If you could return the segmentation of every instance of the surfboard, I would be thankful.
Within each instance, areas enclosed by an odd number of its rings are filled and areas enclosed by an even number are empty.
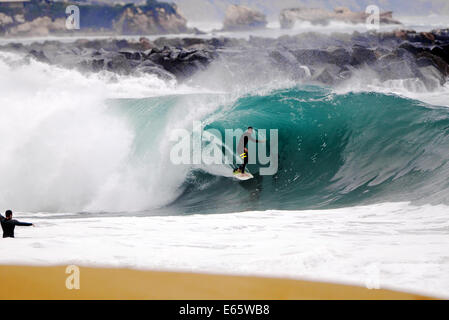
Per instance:
[[[249,180],[255,177],[250,173],[249,172],[245,172],[245,174],[239,173],[233,173],[234,177],[242,181]]]

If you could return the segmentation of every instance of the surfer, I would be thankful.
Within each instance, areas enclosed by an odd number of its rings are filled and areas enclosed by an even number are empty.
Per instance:
[[[4,218],[0,213],[0,218],[1,226],[3,230],[3,238],[14,238],[14,232],[15,226],[33,226],[35,225],[31,223],[19,222],[18,220],[12,219],[13,214],[11,210],[7,210],[5,213],[6,218],[5,216]]]
[[[249,155],[247,145],[248,147],[248,142],[251,141],[257,143],[262,143],[266,141],[267,140],[259,140],[252,138],[253,128],[254,127],[248,127],[247,131],[242,135],[239,141],[237,148],[238,153],[243,160],[243,164],[239,166],[240,167],[236,169],[235,168],[234,173],[241,173],[242,175],[246,175],[245,170],[247,163],[248,165],[249,159]]]

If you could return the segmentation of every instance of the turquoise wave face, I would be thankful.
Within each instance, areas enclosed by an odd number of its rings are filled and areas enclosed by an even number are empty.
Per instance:
[[[216,129],[224,134],[225,129],[243,129],[249,126],[261,129],[278,129],[279,167],[277,174],[270,176],[262,176],[258,174],[259,165],[249,165],[249,170],[255,175],[255,179],[244,182],[238,182],[230,178],[212,175],[198,169],[185,180],[182,193],[169,207],[184,213],[198,212],[224,212],[248,210],[329,208],[392,201],[415,201],[423,203],[448,203],[449,179],[449,109],[441,107],[432,107],[419,102],[391,95],[372,93],[353,93],[342,95],[333,94],[326,89],[310,87],[281,90],[265,95],[246,96],[238,100],[231,106],[224,106],[202,120],[209,121],[205,129]]]

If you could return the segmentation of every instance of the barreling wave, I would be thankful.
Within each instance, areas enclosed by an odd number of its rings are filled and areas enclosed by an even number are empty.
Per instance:
[[[448,201],[449,171],[449,108],[426,105],[420,102],[396,96],[376,93],[350,93],[338,95],[319,88],[278,90],[265,96],[247,96],[240,99],[229,108],[224,108],[205,129],[212,128],[222,131],[227,128],[243,128],[249,125],[259,128],[279,129],[279,171],[273,176],[258,176],[258,165],[250,165],[249,170],[255,173],[255,179],[239,183],[224,177],[213,176],[202,171],[194,173],[185,183],[185,191],[172,205],[187,212],[210,211],[218,212],[252,210],[329,208],[390,201],[419,201],[427,203],[440,203]]]
[[[207,91],[167,84],[155,77],[137,78],[128,77],[105,79],[109,75],[85,76],[76,71],[59,68],[32,61],[24,65],[4,53],[0,58],[0,85],[4,90],[0,98],[0,207],[31,212],[155,212],[157,208],[173,213],[222,212],[251,210],[329,208],[390,201],[418,201],[424,203],[447,203],[449,179],[449,109],[386,93],[335,91],[320,87],[298,87],[270,90],[270,85],[264,86],[258,94],[237,95]],[[173,129],[191,127],[193,120],[207,123],[205,129],[243,129],[249,125],[261,129],[279,129],[279,171],[273,176],[259,176],[257,164],[248,166],[256,178],[246,182],[232,180],[231,167],[212,168],[191,165],[177,166],[170,162],[170,134]]]

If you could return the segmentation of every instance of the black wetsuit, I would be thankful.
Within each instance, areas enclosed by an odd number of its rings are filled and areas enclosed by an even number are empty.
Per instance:
[[[14,238],[14,232],[15,226],[32,226],[32,223],[28,223],[20,222],[17,220],[11,219],[9,220],[0,215],[0,218],[1,226],[3,230],[3,238]]]
[[[245,132],[240,139],[238,145],[237,150],[239,154],[243,159],[244,163],[237,169],[242,173],[244,173],[249,160],[249,154],[244,149],[248,147],[248,142],[251,141],[256,143],[260,142],[256,139],[252,138],[250,133],[249,132]]]

